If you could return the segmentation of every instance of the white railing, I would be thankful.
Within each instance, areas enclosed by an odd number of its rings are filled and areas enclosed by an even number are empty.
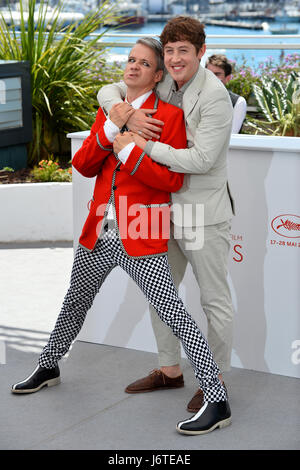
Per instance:
[[[206,44],[208,49],[217,49],[221,47],[224,49],[243,49],[247,50],[251,49],[256,50],[300,50],[300,34],[282,35],[229,35],[221,34],[219,35],[207,35],[207,39]],[[145,37],[151,37],[156,36],[151,34],[111,33],[105,33],[100,40],[97,41],[98,45],[105,47],[132,47],[136,42],[130,42],[106,41],[107,38],[134,39]],[[213,43],[208,42],[211,39],[224,39],[228,40],[233,38],[236,39],[271,39],[272,43],[258,42],[260,43],[241,43],[243,42],[235,43],[230,42],[222,43],[215,42]],[[299,41],[291,43],[281,42],[277,43],[273,41],[279,39],[295,39]],[[91,36],[96,36],[96,34],[91,34]]]
[[[242,34],[236,35],[220,34],[206,35],[207,40],[206,43],[207,49],[214,49],[249,50],[293,50],[300,51],[300,34],[280,35],[269,35],[265,34],[259,35],[255,34],[248,35]],[[105,33],[100,40],[97,41],[98,46],[112,48],[117,47],[124,48],[133,47],[137,39],[143,37],[158,37],[158,35],[149,34],[125,33]],[[267,39],[272,40],[272,43],[267,43],[263,42],[257,43],[234,43],[230,42],[226,43],[219,42],[210,43],[209,39],[224,39],[229,40],[233,38],[238,40],[247,39],[263,39],[263,40]],[[283,39],[294,39],[299,42],[287,43],[274,43],[273,40],[280,40]],[[257,112],[257,107],[247,105],[247,112]],[[114,41],[107,41],[107,38],[113,38],[122,39],[122,42]],[[124,42],[123,39],[132,39],[134,42]],[[94,32],[91,36],[97,36]]]
[[[265,34],[259,35],[245,35],[215,34],[206,36],[207,39],[206,43],[207,49],[218,49],[221,47],[222,49],[243,50],[293,50],[300,51],[300,34],[278,35],[269,35]],[[158,37],[158,35],[145,33],[144,34],[130,33],[106,33],[97,41],[98,47],[110,47],[108,48],[116,47],[125,48],[132,47],[135,43],[136,39],[144,37]],[[211,39],[224,39],[228,40],[233,39],[267,39],[272,40],[272,43],[258,42],[260,43],[246,43],[240,42],[236,43],[232,42],[220,43],[217,42],[213,43],[208,42]],[[282,42],[277,43],[273,41],[279,39],[294,39],[299,42],[290,43]],[[129,39],[135,40],[131,42],[123,41],[107,41],[106,38]],[[88,37],[94,37],[99,36],[99,33],[91,33]],[[20,32],[16,31],[16,36],[20,35]],[[57,33],[58,37],[65,33]],[[46,35],[50,33],[45,32]]]

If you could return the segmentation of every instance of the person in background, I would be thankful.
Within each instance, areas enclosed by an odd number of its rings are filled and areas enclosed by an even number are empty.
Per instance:
[[[206,68],[214,73],[221,81],[225,86],[231,80],[232,76],[232,66],[225,55],[219,54],[214,54],[209,57],[206,63]],[[228,91],[233,107],[233,116],[232,133],[235,134],[239,133],[242,127],[244,120],[246,116],[247,108],[247,104],[245,99],[241,96],[232,92],[229,88]]]

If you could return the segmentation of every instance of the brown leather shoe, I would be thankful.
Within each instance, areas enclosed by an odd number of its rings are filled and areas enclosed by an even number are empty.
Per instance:
[[[193,397],[190,401],[187,406],[187,410],[190,412],[197,413],[203,405],[204,399],[204,395],[202,390],[200,389],[199,388]]]
[[[187,406],[187,410],[190,412],[197,413],[203,405],[204,401],[204,395],[202,390],[200,389],[199,388],[193,397],[190,401]],[[227,390],[225,385],[223,381],[223,385],[227,394]]]
[[[125,390],[126,393],[142,393],[165,389],[170,389],[183,387],[184,385],[183,375],[173,378],[167,376],[160,370],[156,369],[151,371],[149,375],[130,384]]]

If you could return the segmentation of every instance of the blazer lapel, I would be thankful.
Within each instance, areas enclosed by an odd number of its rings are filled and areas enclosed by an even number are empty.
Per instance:
[[[204,84],[205,78],[205,71],[202,66],[199,66],[198,72],[192,82],[188,87],[183,95],[183,108],[186,119],[193,110],[198,100]]]
[[[187,118],[194,108],[197,102],[205,81],[205,70],[200,64],[198,70],[194,79],[183,94],[183,109],[185,114],[185,118]],[[158,94],[162,100],[168,102],[171,96],[173,80],[169,72],[164,78],[164,80],[158,84],[157,89]]]
[[[141,107],[141,109],[153,109],[155,104],[156,96],[155,92],[152,92],[152,93],[143,104]]]
[[[162,101],[168,102],[170,98],[172,90],[173,79],[169,73],[168,74],[167,72],[162,81],[158,83],[156,91],[159,97]]]

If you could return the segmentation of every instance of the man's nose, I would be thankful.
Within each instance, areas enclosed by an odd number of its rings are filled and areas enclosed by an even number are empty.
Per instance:
[[[174,63],[176,63],[180,62],[181,58],[180,59],[180,54],[176,52],[175,51],[172,55],[171,61]]]
[[[134,62],[130,64],[130,68],[134,70],[135,70],[139,68],[139,64],[136,62]]]

